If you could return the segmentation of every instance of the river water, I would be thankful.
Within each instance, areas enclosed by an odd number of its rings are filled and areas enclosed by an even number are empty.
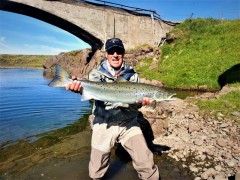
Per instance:
[[[87,101],[80,102],[80,94],[73,93],[60,88],[52,88],[48,86],[49,80],[44,77],[42,70],[12,69],[0,69],[0,143],[8,141],[15,141],[26,138],[31,139],[37,134],[46,132],[72,124],[91,111],[91,104]],[[0,179],[77,179],[90,179],[88,176],[88,166],[90,150],[90,130],[76,134],[77,138],[75,139],[72,137],[66,141],[54,147],[54,151],[46,149],[41,149],[33,155],[28,157],[21,156],[22,151],[31,153],[28,149],[20,145],[13,151],[10,150],[11,154],[6,153],[9,157],[6,159],[17,157],[17,160],[4,161],[4,165],[9,166],[16,164],[2,174],[0,169]],[[114,152],[114,148],[113,147],[110,167],[105,176],[105,180],[116,179],[126,179],[133,180],[138,179],[136,172],[133,167],[130,160],[126,161],[126,155]],[[187,180],[191,179],[187,170],[181,167],[178,162],[168,159],[166,155],[160,156],[154,153],[154,161],[158,166],[162,179],[167,180]],[[58,159],[55,153],[59,150],[57,147],[63,151],[63,158],[60,153]],[[55,158],[48,159],[53,153]],[[68,158],[68,152],[73,155]],[[41,163],[36,161],[40,157]]]
[[[36,135],[37,134],[60,128],[73,123],[83,117],[83,115],[89,113],[91,109],[91,104],[87,101],[80,101],[80,95],[60,88],[53,88],[48,86],[49,80],[44,77],[42,70],[18,69],[0,69],[0,143],[8,141],[14,141]]]

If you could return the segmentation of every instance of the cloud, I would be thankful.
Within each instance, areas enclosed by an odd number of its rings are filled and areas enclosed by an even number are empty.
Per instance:
[[[68,49],[64,49],[51,46],[42,45],[32,44],[24,44],[23,46],[19,46],[13,45],[9,46],[6,44],[2,42],[4,42],[4,38],[0,37],[0,54],[18,54],[35,55],[56,55],[62,52],[66,52],[70,51]]]
[[[24,44],[25,54],[28,53],[26,54],[44,55],[42,54],[47,55],[56,55],[60,53],[61,52],[67,52],[70,50],[66,49],[65,49],[49,46],[44,45]],[[27,48],[27,52],[26,51]]]
[[[1,43],[5,41],[5,37],[1,36],[3,37],[0,37],[0,41]]]
[[[5,40],[6,38],[2,36],[0,38],[0,45],[1,49],[4,48],[10,48],[7,44]]]

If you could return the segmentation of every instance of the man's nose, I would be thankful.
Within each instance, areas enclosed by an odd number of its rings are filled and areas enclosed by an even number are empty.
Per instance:
[[[114,56],[118,56],[118,55],[115,51],[113,55]]]

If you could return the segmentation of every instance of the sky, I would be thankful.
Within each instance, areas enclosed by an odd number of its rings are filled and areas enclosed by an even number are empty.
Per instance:
[[[0,10],[0,54],[17,54],[40,55],[56,55],[62,52],[65,52],[82,49],[89,48],[90,46],[82,40],[71,34],[50,24],[44,22],[30,17],[18,14]],[[188,18],[203,18],[226,19],[231,20],[236,19],[240,19],[240,4],[239,0],[110,0],[107,2],[111,2],[144,9],[155,10],[163,20],[178,21],[183,21]],[[92,2],[97,2],[93,0],[88,0]]]

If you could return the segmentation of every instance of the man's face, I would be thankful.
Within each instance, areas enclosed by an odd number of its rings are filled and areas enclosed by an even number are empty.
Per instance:
[[[116,69],[120,68],[123,62],[124,50],[124,49],[118,47],[114,47],[110,49],[106,52],[106,57],[109,63],[112,67]]]

